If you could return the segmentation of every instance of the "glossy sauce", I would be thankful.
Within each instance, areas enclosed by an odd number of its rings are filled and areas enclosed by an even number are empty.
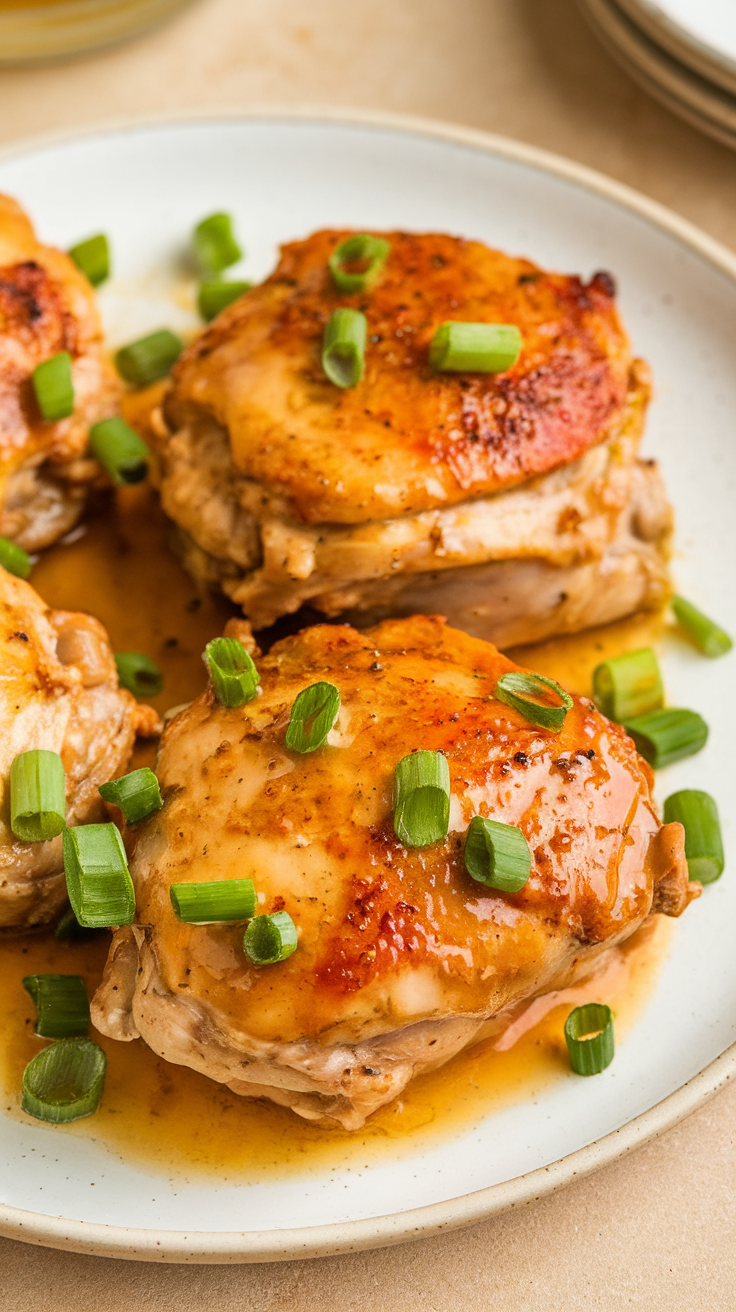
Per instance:
[[[588,1000],[606,1001],[614,1010],[618,1043],[642,1010],[664,960],[674,925],[658,916],[623,946],[602,958],[595,976],[572,990],[531,1004],[506,1034],[484,1040],[443,1067],[412,1082],[401,1098],[375,1114],[360,1132],[314,1125],[268,1102],[242,1098],[191,1070],[165,1063],[141,1042],[122,1044],[92,1033],[109,1055],[104,1101],[95,1115],[56,1132],[92,1137],[129,1159],[174,1176],[208,1175],[242,1181],[321,1165],[358,1169],[367,1163],[418,1150],[471,1127],[485,1116],[521,1099],[531,1102],[553,1083],[572,1079],[562,1029],[570,1008]],[[46,553],[33,571],[32,582],[47,602],[57,608],[90,610],[107,626],[115,650],[143,650],[165,671],[166,687],[153,703],[161,711],[195,697],[203,685],[202,649],[234,611],[227,601],[200,595],[166,548],[167,529],[153,492],[144,487],[127,489],[99,507],[67,542]],[[46,971],[83,974],[91,994],[101,975],[109,940],[105,932],[85,942],[58,944],[48,932],[0,940],[0,1070],[8,1112],[22,1118],[19,1093],[23,1068],[43,1043],[33,1035],[34,1007],[22,986],[22,976]],[[655,616],[622,622],[584,635],[515,650],[514,659],[587,693],[592,669],[604,656],[649,643],[662,622]],[[152,763],[156,746],[143,743],[136,751],[136,764]]]

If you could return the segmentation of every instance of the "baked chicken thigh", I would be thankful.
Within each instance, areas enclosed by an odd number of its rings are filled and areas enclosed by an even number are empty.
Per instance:
[[[65,253],[38,242],[29,220],[15,200],[0,194],[0,533],[30,552],[50,545],[73,527],[81,513],[90,481],[101,475],[98,463],[86,456],[89,426],[115,412],[120,389],[113,369],[103,353],[101,325],[92,286]],[[40,416],[30,381],[35,367],[63,350],[71,355],[75,403],[73,415],[50,423]]]
[[[226,590],[258,629],[307,603],[332,617],[342,614],[363,625],[387,615],[442,612],[466,631],[505,646],[596,625],[659,602],[667,592],[665,554],[671,516],[657,467],[636,458],[650,389],[647,367],[634,357],[618,316],[611,277],[599,272],[589,282],[547,271],[474,242],[436,234],[389,233],[390,253],[379,281],[370,291],[348,294],[335,287],[328,263],[347,233],[324,230],[284,248],[276,272],[219,316],[180,358],[162,406],[153,410],[146,436],[158,450],[158,481],[165,511],[177,527],[180,552],[193,575]],[[524,343],[518,362],[502,373],[436,373],[429,365],[429,344],[441,323],[454,320],[518,326]],[[327,320],[338,307],[358,309],[367,317],[366,371],[355,387],[337,387],[324,374],[320,354]]]
[[[682,826],[660,824],[651,796],[652,774],[623,730],[602,717],[590,701],[577,696],[560,732],[538,728],[493,695],[500,675],[517,668],[491,645],[448,627],[436,617],[386,621],[364,634],[346,626],[317,626],[279,643],[259,663],[262,695],[239,709],[226,709],[209,688],[165,727],[157,766],[164,808],[128,834],[137,900],[137,923],[117,931],[92,1013],[99,1030],[123,1041],[140,1035],[162,1058],[192,1067],[244,1095],[267,1097],[309,1119],[327,1118],[353,1129],[402,1090],[413,1075],[440,1065],[513,1014],[519,1003],[574,982],[604,950],[626,938],[654,911],[678,916],[700,887],[688,883]],[[298,931],[297,950],[278,964],[253,966],[243,951],[243,924],[182,924],[172,910],[171,885],[248,878],[255,882],[259,914],[289,913]],[[419,748],[443,753],[449,766],[451,795],[448,837],[422,849],[405,846],[394,831],[392,781],[398,761]],[[502,893],[472,879],[463,862],[466,831],[476,815],[521,828],[531,850],[531,875],[519,893]],[[285,733],[295,697],[318,680],[338,687],[342,708],[324,746],[302,754],[286,747]]]
[[[60,754],[66,774],[67,822],[81,824],[107,819],[97,786],[121,774],[128,762],[136,734],[151,735],[160,727],[155,711],[137,703],[130,693],[119,688],[116,669],[107,634],[99,622],[87,614],[49,610],[31,586],[0,568],[0,929],[30,927],[53,919],[66,900],[61,836],[48,842],[28,843],[16,839],[10,828],[9,778],[12,761],[20,753],[39,748]]]

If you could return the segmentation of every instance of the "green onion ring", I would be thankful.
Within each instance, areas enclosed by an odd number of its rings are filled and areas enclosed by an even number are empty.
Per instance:
[[[346,238],[337,247],[330,257],[329,262],[330,273],[337,289],[348,294],[366,291],[374,286],[387,260],[391,247],[388,240],[365,233],[361,233]],[[367,262],[367,266],[363,272],[350,272],[344,266],[350,263]]]
[[[612,1061],[615,1049],[613,1019],[611,1010],[607,1005],[593,1002],[577,1007],[568,1016],[563,1029],[573,1070],[579,1075],[589,1076],[601,1073]]]
[[[284,911],[253,917],[246,930],[243,943],[245,952],[252,964],[256,966],[263,966],[275,964],[284,960],[294,953],[298,945],[298,938],[295,924],[290,915]]]
[[[530,723],[538,727],[558,732],[562,729],[567,714],[574,706],[572,697],[554,680],[540,674],[517,671],[511,671],[501,676],[496,685],[494,694],[497,699],[516,710]],[[544,705],[534,699],[533,694],[543,693],[547,688],[559,697],[562,704],[558,706]]]
[[[92,1114],[96,1111],[103,1093],[107,1061],[104,1051],[93,1041],[87,1038],[65,1038],[42,1050],[28,1064],[23,1072],[21,1105],[24,1112],[49,1124],[69,1123]]]

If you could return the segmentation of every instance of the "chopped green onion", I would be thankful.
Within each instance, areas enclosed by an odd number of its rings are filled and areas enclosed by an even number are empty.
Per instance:
[[[622,725],[634,741],[637,749],[653,768],[660,768],[700,751],[708,739],[708,726],[699,714],[686,709],[662,709],[624,721]]]
[[[601,1073],[614,1059],[614,1033],[612,1012],[606,1004],[589,1003],[572,1010],[565,1021],[564,1032],[572,1067],[578,1075],[587,1076]]]
[[[216,213],[202,220],[194,229],[194,244],[200,263],[208,273],[217,273],[235,263],[242,258],[243,252],[236,239],[233,230],[233,220],[228,213]]]
[[[205,281],[200,284],[197,302],[199,312],[202,318],[207,322],[211,321],[228,306],[247,292],[252,289],[252,283],[247,281]]]
[[[113,417],[95,424],[89,429],[89,439],[91,451],[116,484],[120,486],[138,483],[145,479],[148,467],[149,449],[136,432],[121,417]]]
[[[59,943],[81,938],[87,938],[98,931],[87,929],[79,924],[72,908],[68,906],[62,914],[54,930],[54,937]]]
[[[43,418],[48,421],[56,421],[72,415],[74,408],[74,389],[71,368],[71,355],[63,350],[39,364],[32,372],[31,379],[38,406]]]
[[[712,659],[725,654],[731,650],[733,643],[729,635],[693,605],[681,597],[677,596],[672,599],[672,609],[679,623],[701,652]]]
[[[450,806],[450,777],[447,759],[441,752],[421,750],[410,754],[401,759],[395,769],[393,789],[394,828],[396,835],[405,846],[421,848],[444,840],[448,833]]]
[[[135,894],[120,833],[113,823],[77,826],[65,829],[63,837],[63,858],[69,899],[79,924],[86,928],[112,927],[131,923],[135,913]]]
[[[99,1105],[104,1087],[107,1060],[104,1051],[89,1038],[65,1038],[45,1048],[30,1061],[24,1070],[22,1084],[22,1110],[39,1120],[52,1124],[68,1123],[94,1113]]]
[[[85,275],[93,286],[98,286],[108,278],[110,273],[110,257],[108,240],[105,234],[98,234],[79,243],[69,249],[68,254],[75,264]]]
[[[256,667],[248,652],[237,639],[219,637],[208,643],[203,654],[203,659],[208,668],[217,700],[223,705],[229,708],[237,708],[253,700],[256,696],[259,682],[259,675]]]
[[[134,387],[142,388],[168,374],[183,350],[183,343],[179,337],[168,329],[162,329],[137,340],[118,350],[115,355],[114,360],[117,371],[123,379]]]
[[[685,831],[685,852],[690,880],[696,880],[703,884],[713,882],[719,878],[724,868],[724,855],[719,818],[716,802],[710,795],[702,791],[685,789],[671,795],[664,803],[664,822],[668,823],[676,821],[682,824]]]
[[[119,684],[139,697],[154,697],[162,691],[164,684],[163,673],[150,657],[138,652],[128,652],[126,653],[115,653],[114,657],[118,675]]]
[[[23,984],[35,1003],[37,1011],[36,1035],[48,1038],[63,1038],[83,1036],[88,1033],[90,1021],[90,1010],[85,982],[80,975],[41,974],[24,977]]]
[[[336,287],[341,291],[351,293],[369,290],[376,283],[390,252],[390,243],[384,238],[376,237],[369,234],[357,234],[347,238],[339,244],[329,259],[329,269]],[[350,270],[346,266],[364,263],[366,267],[361,271]]]
[[[445,372],[500,372],[511,368],[518,360],[523,343],[520,331],[515,325],[459,322],[445,322],[435,333],[429,347],[429,363],[434,370]]]
[[[500,676],[495,688],[495,697],[519,712],[530,723],[536,726],[558,732],[562,729],[566,715],[574,705],[572,697],[554,680],[538,674],[513,671]],[[545,695],[547,688],[560,699],[561,705],[540,702],[537,698]]]
[[[60,756],[52,751],[38,749],[21,753],[13,759],[10,771],[10,800],[11,828],[14,835],[22,841],[31,843],[47,841],[59,835],[64,830],[66,810],[64,767]]]
[[[332,312],[325,329],[322,351],[322,366],[327,377],[337,386],[344,389],[356,386],[363,375],[367,328],[367,320],[361,312],[353,309],[343,308]]]
[[[593,673],[594,698],[598,707],[608,718],[618,722],[663,707],[664,691],[658,661],[652,648],[643,648],[605,661],[598,665]]]
[[[31,560],[29,556],[20,546],[6,538],[0,536],[0,565],[10,573],[23,579],[27,579],[31,569]]]
[[[181,922],[198,924],[221,923],[249,920],[253,916],[256,906],[256,895],[253,881],[249,879],[238,879],[193,883],[177,883],[170,886],[170,900],[176,916]]]
[[[260,966],[275,964],[286,959],[296,950],[298,943],[296,927],[290,915],[284,911],[265,915],[260,915],[252,919],[245,932],[244,939],[244,951],[253,965]]]
[[[341,704],[339,691],[332,683],[321,681],[307,687],[298,694],[291,709],[289,724],[286,731],[285,742],[288,749],[301,753],[309,753],[323,746],[338,716]]]
[[[476,815],[471,821],[467,833],[464,851],[464,860],[467,871],[473,879],[492,888],[509,893],[519,892],[528,881],[531,871],[531,854],[527,840],[519,828],[490,820]]]
[[[157,778],[150,768],[143,767],[100,786],[98,790],[104,801],[118,805],[128,824],[135,824],[161,808],[163,804]]]

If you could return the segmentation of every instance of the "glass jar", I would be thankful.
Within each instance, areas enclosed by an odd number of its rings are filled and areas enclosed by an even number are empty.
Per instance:
[[[0,0],[0,65],[44,60],[84,53],[132,36],[162,21],[187,5],[192,0]]]

